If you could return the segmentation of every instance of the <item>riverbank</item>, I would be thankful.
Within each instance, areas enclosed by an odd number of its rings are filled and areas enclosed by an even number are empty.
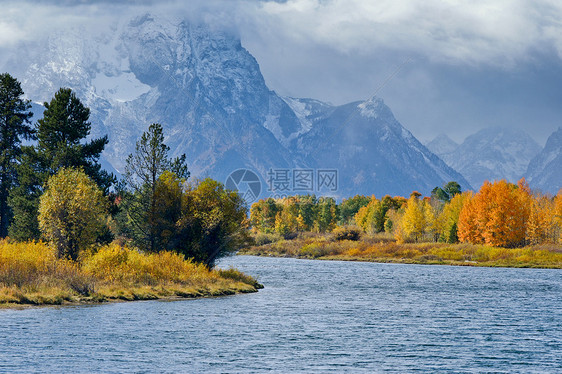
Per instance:
[[[292,240],[282,240],[243,249],[238,254],[262,256],[286,257],[325,260],[363,261],[388,263],[428,264],[497,267],[552,268],[557,269],[562,268],[562,245],[545,245],[520,248],[501,248],[482,245],[435,243],[397,243],[393,238],[384,235],[374,236],[364,236],[357,241],[349,240],[336,240],[332,234],[317,234],[305,233]]]
[[[43,243],[10,243],[5,240],[0,242],[0,308],[14,307],[25,305],[56,305],[121,301],[188,298],[219,296],[253,292],[263,287],[254,278],[234,269],[209,269],[203,265],[184,260],[182,256],[171,252],[163,252],[151,254],[142,253],[134,249],[113,244],[101,248],[96,252],[84,253],[77,262],[57,258],[54,250]]]

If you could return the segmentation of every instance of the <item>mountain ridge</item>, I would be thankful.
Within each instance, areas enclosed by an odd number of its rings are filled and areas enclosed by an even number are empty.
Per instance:
[[[273,169],[332,169],[340,171],[338,191],[330,191],[342,198],[356,193],[406,195],[415,189],[428,195],[432,188],[455,179],[466,189],[471,186],[463,177],[433,154],[396,120],[390,109],[378,98],[336,106],[316,100],[281,97],[267,87],[257,61],[242,45],[240,40],[226,32],[212,29],[207,25],[143,14],[116,25],[111,29],[86,38],[72,32],[47,35],[46,41],[37,41],[18,50],[6,67],[15,70],[27,95],[35,100],[48,101],[59,86],[71,87],[91,110],[92,137],[108,134],[110,143],[102,155],[116,170],[121,171],[127,155],[133,151],[136,140],[151,122],[162,123],[173,157],[186,152],[193,176],[210,176],[222,181],[233,171],[240,168],[248,168],[257,172],[266,185],[268,173]]]
[[[507,127],[497,126],[483,129],[467,137],[461,144],[454,148],[452,143],[440,136],[428,143],[429,147],[450,166],[464,176],[474,188],[479,188],[485,180],[490,181],[504,179],[515,184],[524,174],[531,159],[539,153],[541,147],[525,132]]]
[[[562,127],[560,127],[551,134],[547,140],[544,148],[529,163],[525,176],[530,186],[547,193],[556,194],[562,187]]]

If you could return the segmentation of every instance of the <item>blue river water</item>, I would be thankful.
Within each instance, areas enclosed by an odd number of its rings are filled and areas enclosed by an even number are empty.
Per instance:
[[[130,302],[83,306],[34,308],[22,310],[0,310],[0,372],[81,373],[97,372],[174,373],[258,373],[394,372],[515,373],[562,373],[562,270],[483,268],[317,261],[237,256],[221,260],[220,267],[234,266],[257,277],[266,287],[257,293],[195,300]]]

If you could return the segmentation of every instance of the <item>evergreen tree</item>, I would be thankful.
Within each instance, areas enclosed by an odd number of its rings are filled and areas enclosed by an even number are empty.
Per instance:
[[[164,142],[163,130],[161,124],[151,124],[147,132],[142,133],[141,139],[136,144],[135,152],[126,159],[125,178],[128,185],[131,190],[125,202],[125,209],[127,210],[129,229],[128,233],[139,247],[153,251],[159,250],[158,239],[160,235],[158,231],[158,211],[156,195],[158,179],[166,171],[171,171],[179,178],[186,179],[190,176],[185,163],[185,155],[172,160],[168,155],[170,149]]]
[[[19,163],[16,168],[18,176],[16,186],[10,191],[9,198],[9,205],[13,212],[13,219],[9,228],[9,234],[10,238],[20,241],[35,239],[39,239],[40,234],[37,217],[39,204],[39,199],[42,193],[42,174],[35,148],[31,146],[23,146],[22,152],[18,158]]]
[[[371,200],[369,197],[361,195],[357,195],[348,199],[344,199],[339,206],[340,220],[340,224],[346,225],[351,223],[355,215],[356,215],[360,208],[367,206]]]
[[[37,151],[46,173],[50,176],[56,174],[59,169],[67,167],[82,168],[87,175],[107,194],[109,188],[115,180],[114,176],[101,169],[101,166],[98,161],[101,154],[108,142],[107,136],[92,140],[84,143],[84,139],[90,134],[91,126],[89,121],[90,109],[84,106],[72,91],[68,88],[61,88],[50,102],[44,104],[46,109],[42,118],[38,122],[38,142]]]
[[[448,202],[456,195],[462,193],[460,184],[454,181],[451,181],[444,185],[443,188],[435,187],[432,191],[431,195],[432,199],[439,200],[443,202]]]
[[[19,161],[18,172],[20,176],[17,185],[10,194],[10,202],[15,218],[10,228],[10,234],[19,240],[37,239],[39,234],[37,218],[39,204],[38,200],[49,177],[55,174],[62,168],[81,168],[101,189],[105,195],[116,178],[102,169],[98,161],[100,155],[108,141],[107,136],[85,142],[90,133],[91,125],[88,121],[90,112],[69,88],[61,88],[49,103],[44,103],[45,109],[42,119],[38,120],[37,131],[38,146],[25,148]]]
[[[33,138],[34,134],[34,130],[30,125],[30,119],[33,115],[29,110],[31,107],[29,100],[24,100],[22,97],[24,93],[19,82],[8,73],[0,74],[0,237],[6,237],[8,233],[9,222],[11,218],[10,209],[8,203],[8,195],[16,180],[16,159],[21,153],[21,142],[22,138],[28,140]]]

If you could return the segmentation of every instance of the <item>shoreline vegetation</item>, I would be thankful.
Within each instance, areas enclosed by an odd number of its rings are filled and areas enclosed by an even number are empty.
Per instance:
[[[549,244],[512,248],[494,247],[480,244],[460,243],[438,243],[434,242],[414,243],[398,243],[391,235],[385,234],[365,235],[357,240],[344,239],[339,241],[334,233],[302,233],[292,239],[285,239],[271,235],[268,240],[261,239],[262,244],[245,248],[239,251],[238,255],[249,255],[324,260],[360,261],[367,262],[464,266],[495,267],[530,268],[562,269],[562,246]]]
[[[263,287],[257,280],[234,269],[210,269],[203,264],[193,262],[174,252],[143,253],[135,249],[114,243],[101,247],[97,251],[83,252],[77,261],[59,258],[54,249],[41,242],[12,243],[3,239],[0,243],[0,308],[16,308],[26,306],[55,305],[65,305],[122,301],[165,299],[179,299],[220,296],[254,292]]]
[[[461,186],[453,181],[433,189],[430,196],[423,197],[421,193],[414,191],[408,197],[386,195],[381,197],[357,195],[337,203],[335,199],[311,195],[289,196],[284,198],[259,200],[252,205],[250,219],[255,246],[248,246],[239,253],[245,254],[335,260],[347,260],[397,263],[546,268],[562,268],[562,189],[554,196],[531,190],[524,178],[515,184],[503,180],[484,183],[478,191],[461,191]]]
[[[0,131],[2,139],[0,146],[0,307],[16,305],[55,305],[125,300],[172,299],[227,295],[255,291],[262,286],[253,278],[233,269],[223,270],[214,268],[216,260],[233,253],[247,240],[247,207],[236,192],[225,189],[223,184],[211,179],[191,179],[185,154],[172,158],[169,147],[164,142],[164,127],[157,123],[152,123],[136,142],[134,151],[125,160],[123,180],[104,170],[98,160],[109,141],[108,135],[94,139],[90,137],[90,111],[70,88],[59,88],[50,102],[45,102],[42,117],[32,124],[31,102],[25,98],[19,82],[8,73],[0,74]]]

